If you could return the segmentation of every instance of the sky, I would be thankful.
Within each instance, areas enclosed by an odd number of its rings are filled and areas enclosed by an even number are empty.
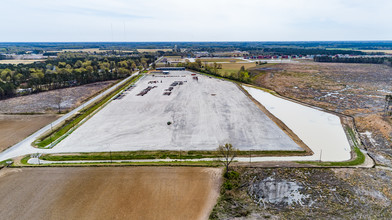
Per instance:
[[[190,41],[347,41],[370,40],[392,40],[392,1],[387,0],[249,0],[103,0],[0,0],[0,42],[109,42]]]

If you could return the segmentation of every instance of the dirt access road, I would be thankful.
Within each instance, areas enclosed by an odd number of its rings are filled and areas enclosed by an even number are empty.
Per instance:
[[[25,168],[21,169],[7,168],[0,170],[0,215],[2,219],[143,219],[208,219],[209,214],[217,200],[221,178],[221,169],[216,168],[162,167],[79,167],[77,168]]]

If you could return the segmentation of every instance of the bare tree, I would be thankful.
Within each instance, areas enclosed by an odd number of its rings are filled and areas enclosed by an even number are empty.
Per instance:
[[[384,114],[386,115],[386,116],[390,114],[390,107],[392,104],[392,95],[386,95],[385,100]]]
[[[219,156],[221,156],[220,160],[219,160],[226,168],[226,175],[229,171],[229,167],[232,162],[237,155],[238,149],[234,148],[231,144],[227,143],[224,145],[220,145],[217,149]]]
[[[58,113],[61,113],[61,104],[63,100],[63,98],[60,92],[61,91],[56,91],[56,93],[54,95],[54,101],[57,106],[58,110]]]

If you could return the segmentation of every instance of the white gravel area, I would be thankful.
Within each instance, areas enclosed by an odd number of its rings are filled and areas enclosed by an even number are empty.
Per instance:
[[[197,74],[198,80],[193,79],[192,73],[187,71],[173,71],[168,75],[149,75],[140,80],[132,90],[125,92],[123,98],[114,100],[70,135],[52,149],[53,151],[72,152],[155,150],[214,150],[220,145],[228,142],[240,150],[303,150],[272,121],[233,83]],[[182,81],[183,85],[174,86],[170,96],[163,95],[166,89],[175,81]],[[149,86],[157,86],[143,96],[136,95]],[[158,81],[158,83],[149,84],[150,81]],[[173,123],[169,126],[167,122]]]
[[[280,98],[261,90],[250,87],[244,86],[251,96],[255,98],[260,103],[266,107],[270,112],[284,123],[315,153],[311,156],[296,157],[270,158],[268,160],[316,160],[320,159],[320,153],[322,161],[343,161],[351,159],[350,150],[350,145],[341,123],[340,118],[335,115]],[[262,158],[260,161],[264,161]]]
[[[232,83],[200,75],[198,81],[192,79],[191,72],[171,72],[178,77],[158,77],[148,76],[138,82],[135,88],[127,93],[124,97],[113,101],[68,137],[52,149],[36,149],[29,144],[44,132],[50,129],[49,125],[12,147],[0,153],[0,160],[33,153],[54,153],[110,151],[139,150],[143,149],[204,150],[215,149],[220,143],[229,142],[242,150],[302,150],[247,97]],[[244,88],[258,101],[292,130],[315,154],[311,156],[277,157],[252,157],[252,162],[265,161],[312,161],[319,160],[322,151],[321,161],[342,161],[350,159],[350,146],[341,124],[338,116],[292,102],[272,95],[261,90],[245,86]],[[163,91],[174,81],[188,81],[180,86],[175,86],[170,96],[162,96]],[[148,86],[158,86],[144,96],[135,96],[142,90]],[[246,162],[250,158],[237,158],[238,161]],[[54,124],[66,119],[68,114],[53,123]],[[158,84],[147,84],[153,80],[158,80]],[[82,106],[69,113],[77,112]],[[171,121],[172,125],[167,125],[167,121]]]

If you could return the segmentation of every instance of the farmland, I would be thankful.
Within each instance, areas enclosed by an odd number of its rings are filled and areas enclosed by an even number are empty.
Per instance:
[[[160,51],[169,52],[167,51],[172,51],[172,49],[163,48],[161,49],[137,49],[138,52],[143,53],[154,53]]]
[[[243,65],[245,69],[251,68],[256,66],[256,63],[223,63],[222,65],[222,69],[219,70],[219,73],[223,75],[229,75],[233,73],[237,73],[241,68]]]
[[[379,53],[392,54],[392,50],[360,50],[361,52],[370,53]]]
[[[32,133],[48,124],[58,118],[58,116],[50,114],[42,115],[6,115],[0,114],[0,152],[7,148],[21,141]]]
[[[4,169],[0,170],[0,215],[5,219],[134,219],[206,219],[214,205],[218,196],[221,176],[221,169],[207,168],[122,167],[79,168],[42,168]]]
[[[107,81],[94,83],[73,87],[49,91],[29,95],[25,96],[21,96],[3,100],[0,100],[0,113],[58,113],[58,104],[60,104],[60,110],[63,112],[68,111],[83,103],[84,101],[93,96],[97,93],[103,89],[107,88],[112,85],[117,81],[113,80]],[[61,100],[56,98],[61,97]]]
[[[15,59],[17,60],[0,60],[0,64],[12,64],[16,65],[21,64],[29,64],[37,62],[41,62],[46,61],[42,59],[36,60],[19,60]]]
[[[89,48],[85,49],[64,49],[60,52],[79,52],[94,53],[100,53],[108,51],[109,50],[102,50],[99,48]]]

